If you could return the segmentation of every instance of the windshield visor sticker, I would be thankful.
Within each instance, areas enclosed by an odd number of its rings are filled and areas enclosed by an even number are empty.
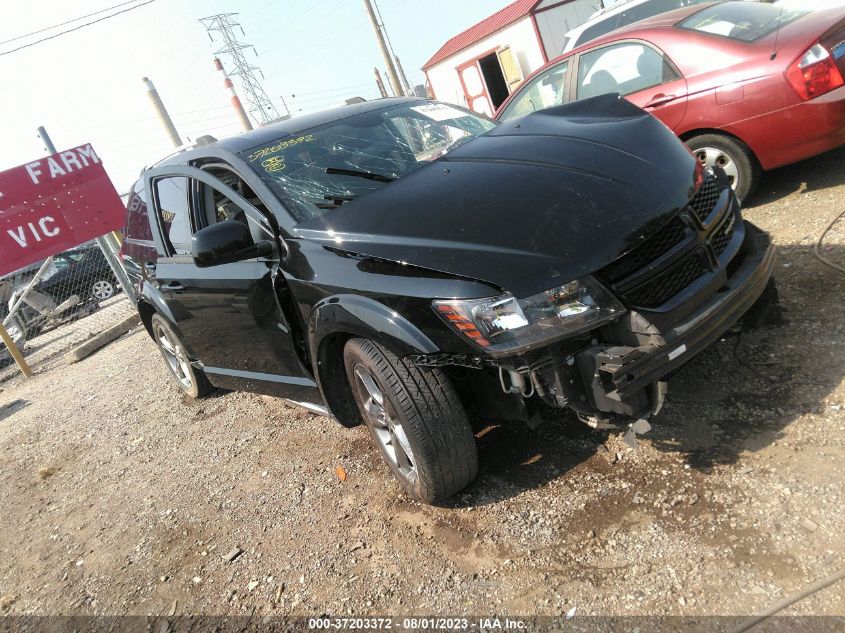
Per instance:
[[[303,143],[307,143],[314,140],[313,134],[309,134],[280,142],[272,146],[261,148],[249,156],[249,162],[253,162],[257,160],[285,150],[290,147]],[[279,171],[277,169],[273,171]]]
[[[426,117],[435,121],[444,121],[469,116],[468,114],[450,106],[443,104],[429,104],[420,106],[413,106],[410,109]]]

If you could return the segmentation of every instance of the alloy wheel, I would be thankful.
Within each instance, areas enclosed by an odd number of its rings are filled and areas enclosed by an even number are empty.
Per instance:
[[[114,294],[114,287],[112,283],[106,280],[99,280],[94,283],[92,287],[92,295],[99,300],[103,300],[111,298]]]
[[[706,146],[692,150],[696,157],[706,168],[717,166],[723,170],[731,183],[731,187],[736,191],[739,178],[739,170],[736,162],[731,155],[727,153],[723,150],[712,146]]]
[[[417,477],[417,470],[413,453],[405,430],[388,399],[386,399],[380,386],[366,366],[357,362],[353,368],[355,379],[356,394],[364,411],[367,423],[389,462],[406,481],[413,482]]]
[[[159,325],[156,328],[156,339],[163,354],[172,372],[185,390],[190,391],[192,387],[191,371],[189,363],[180,345],[176,343],[171,334],[163,327]]]

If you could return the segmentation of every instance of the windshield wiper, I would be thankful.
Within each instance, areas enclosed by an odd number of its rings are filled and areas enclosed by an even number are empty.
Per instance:
[[[331,167],[325,168],[325,173],[331,175],[343,175],[362,178],[375,181],[387,183],[394,181],[397,178],[393,177],[360,170],[353,170]]]

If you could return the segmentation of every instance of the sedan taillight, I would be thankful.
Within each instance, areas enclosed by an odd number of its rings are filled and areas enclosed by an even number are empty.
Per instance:
[[[802,100],[808,100],[826,93],[845,84],[842,75],[829,51],[821,43],[816,43],[806,51],[790,65],[786,72],[786,77],[789,83]]]

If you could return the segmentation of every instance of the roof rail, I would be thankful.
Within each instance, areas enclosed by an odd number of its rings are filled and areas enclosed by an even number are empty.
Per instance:
[[[210,145],[218,141],[218,139],[212,135],[203,135],[196,138],[196,139],[192,144],[191,142],[183,144],[177,147],[170,153],[161,158],[150,166],[142,168],[142,172],[152,167],[158,166],[163,162],[172,157],[195,148]]]

